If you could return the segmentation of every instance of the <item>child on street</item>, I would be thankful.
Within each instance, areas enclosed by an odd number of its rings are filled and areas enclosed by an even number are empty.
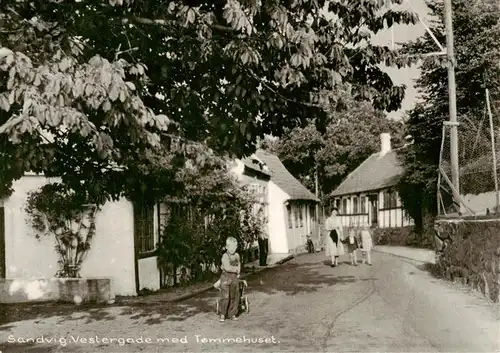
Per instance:
[[[342,242],[347,245],[347,251],[349,255],[351,261],[351,265],[356,266],[357,266],[357,252],[359,247],[357,238],[355,234],[355,229],[351,228],[350,227],[348,235]]]
[[[221,296],[220,303],[220,310],[221,314],[219,322],[225,321],[227,319],[237,320],[238,309],[240,300],[239,277],[241,270],[241,263],[239,254],[236,252],[238,243],[236,239],[230,236],[226,241],[226,251],[222,257],[221,266],[222,272],[219,285],[215,284],[214,287],[220,289]]]

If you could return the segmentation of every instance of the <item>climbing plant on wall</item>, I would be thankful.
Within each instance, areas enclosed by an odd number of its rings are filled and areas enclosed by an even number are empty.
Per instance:
[[[38,240],[41,236],[50,236],[54,238],[56,251],[59,257],[59,269],[55,277],[79,278],[81,267],[90,249],[91,243],[96,231],[95,218],[98,206],[89,202],[87,197],[72,190],[59,183],[53,183],[45,185],[38,190],[29,193],[26,209],[29,219],[29,224],[35,229]]]

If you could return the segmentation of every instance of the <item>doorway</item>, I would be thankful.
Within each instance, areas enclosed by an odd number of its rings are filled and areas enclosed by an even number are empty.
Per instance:
[[[370,225],[374,226],[378,226],[378,195],[376,194],[372,194],[374,195],[369,195],[370,211]]]

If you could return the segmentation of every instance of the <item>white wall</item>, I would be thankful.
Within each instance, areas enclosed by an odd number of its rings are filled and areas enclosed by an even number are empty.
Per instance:
[[[56,273],[58,269],[58,258],[54,248],[55,244],[53,239],[49,237],[43,237],[39,240],[36,239],[34,230],[28,224],[28,219],[25,210],[28,193],[44,185],[48,179],[44,177],[34,176],[26,176],[14,182],[13,187],[14,191],[12,195],[4,200],[5,220],[5,250],[6,278],[18,278],[53,277]],[[56,181],[56,179],[49,179],[52,181]]]
[[[113,281],[113,289],[116,295],[136,295],[135,280],[134,249],[134,241],[133,206],[127,199],[122,199],[118,201],[106,203],[96,215],[96,233],[92,241],[90,250],[82,265],[81,277],[110,277]]]
[[[496,194],[495,190],[490,192],[484,193],[477,195],[468,194],[464,196],[462,196],[464,200],[467,207],[461,205],[461,211],[466,214],[471,212],[471,210],[478,215],[486,215],[486,209],[489,209],[492,214],[495,210],[496,204]]]
[[[269,241],[270,253],[287,253],[289,252],[287,237],[287,220],[284,203],[289,197],[284,191],[277,186],[274,182],[270,181],[268,185],[269,209],[269,220],[268,224],[269,228]]]
[[[139,279],[140,289],[156,290],[160,289],[160,273],[157,264],[157,258],[156,256],[150,257],[139,259]]]
[[[386,228],[403,227],[413,225],[414,223],[412,220],[405,217],[403,208],[396,209],[384,210],[379,211],[379,228]]]
[[[27,196],[30,191],[34,191],[49,181],[56,181],[56,179],[48,179],[42,176],[27,175],[13,184],[14,192],[10,197],[4,200],[5,214],[5,236],[6,278],[31,278],[42,277],[47,278],[54,277],[58,269],[58,257],[54,247],[55,243],[53,237],[44,237],[39,240],[35,239],[35,232],[27,223],[28,218],[25,211]],[[113,289],[116,295],[135,295],[134,253],[133,234],[133,219],[132,206],[126,199],[117,202],[105,204],[96,216],[96,233],[91,245],[91,249],[83,263],[81,273],[82,277],[108,277],[113,279]]]
[[[369,201],[368,194],[357,194],[355,195],[347,195],[334,199],[340,201],[339,207],[339,211],[342,212],[342,207],[343,199],[348,199],[347,208],[347,215],[340,214],[340,218],[344,226],[345,227],[354,226],[352,227],[365,226],[371,226],[372,213],[371,204]],[[414,221],[410,218],[406,216],[399,197],[398,195],[397,204],[396,204],[398,208],[387,209],[383,209],[384,201],[384,195],[383,190],[378,193],[378,210],[377,214],[378,218],[378,228],[402,227],[414,225]],[[366,196],[365,201],[366,202],[365,206],[366,214],[352,214],[353,210],[354,210],[352,200],[353,196]]]

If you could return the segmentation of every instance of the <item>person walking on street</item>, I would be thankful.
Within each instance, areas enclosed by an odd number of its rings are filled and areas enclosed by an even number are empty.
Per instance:
[[[258,237],[259,255],[259,265],[262,266],[267,266],[267,260],[269,248],[268,239],[268,233],[266,227],[263,228],[261,232],[260,232]],[[265,225],[267,222],[264,215],[264,211],[263,208],[259,208],[259,220],[260,218]]]
[[[352,227],[349,231],[349,235],[342,241],[347,244],[347,250],[350,258],[351,264],[351,265],[356,266],[357,266],[357,252],[359,247],[358,242],[358,240],[356,236],[355,231]]]
[[[372,266],[371,257],[371,251],[373,248],[373,240],[371,232],[368,226],[364,226],[361,232],[361,239],[363,259],[363,264],[367,263],[370,266]]]
[[[259,235],[258,239],[259,253],[259,265],[262,266],[267,266],[268,248],[268,236],[266,232],[261,232]]]
[[[338,264],[339,248],[342,232],[342,226],[340,218],[338,216],[338,208],[333,208],[331,216],[327,218],[325,222],[326,238],[326,256],[331,258],[331,266],[335,268]]]

